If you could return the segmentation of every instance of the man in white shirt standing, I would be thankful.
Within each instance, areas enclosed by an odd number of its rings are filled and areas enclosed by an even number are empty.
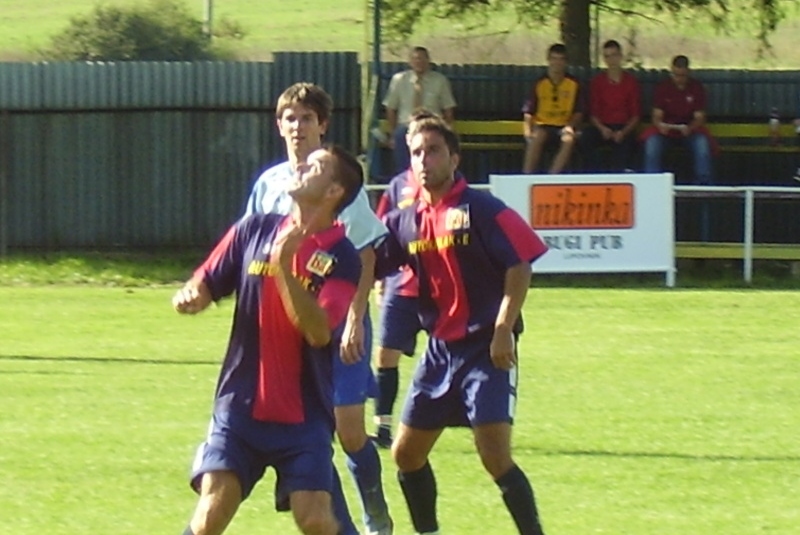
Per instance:
[[[409,153],[406,140],[406,132],[412,115],[420,109],[428,110],[439,115],[452,125],[456,103],[447,77],[431,68],[429,52],[425,47],[417,46],[412,49],[409,64],[411,68],[395,74],[392,78],[384,102],[390,137],[387,144],[393,151],[395,166],[393,175],[406,170],[410,165]]]

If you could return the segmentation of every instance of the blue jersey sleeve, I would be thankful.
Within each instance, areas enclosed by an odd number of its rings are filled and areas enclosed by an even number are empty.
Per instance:
[[[481,197],[471,205],[479,207],[476,215],[478,216],[474,226],[491,260],[507,268],[511,267],[522,262],[533,262],[546,252],[547,248],[531,227],[513,210],[508,207],[500,200],[495,197],[484,192],[476,192]]]
[[[409,259],[407,249],[403,244],[401,240],[401,210],[393,210],[384,217],[383,221],[388,229],[388,233],[386,237],[383,241],[376,249],[375,279],[379,280],[394,274],[403,266],[409,264]]]
[[[377,217],[371,207],[369,201],[366,191],[362,188],[352,203],[343,210],[339,216],[339,220],[344,224],[347,237],[355,246],[359,251],[367,246],[377,244],[387,234],[387,228]]]

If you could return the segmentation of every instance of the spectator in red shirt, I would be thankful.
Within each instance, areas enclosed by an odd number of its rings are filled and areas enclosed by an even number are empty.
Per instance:
[[[671,69],[671,78],[660,82],[655,90],[652,118],[653,125],[642,134],[644,145],[644,172],[649,173],[657,173],[662,171],[662,158],[665,147],[669,144],[683,145],[693,154],[695,183],[700,184],[712,184],[711,158],[714,141],[705,125],[706,91],[701,83],[689,75],[689,59],[683,55],[678,55],[673,59]]]
[[[607,168],[617,172],[633,168],[632,159],[636,149],[636,139],[635,132],[640,120],[641,112],[639,83],[634,76],[622,69],[622,46],[615,40],[609,40],[603,44],[603,57],[608,70],[594,76],[590,83],[590,125],[582,132],[581,145],[586,158],[586,168],[594,173]],[[610,166],[602,166],[600,156],[604,147],[611,147],[611,159]]]

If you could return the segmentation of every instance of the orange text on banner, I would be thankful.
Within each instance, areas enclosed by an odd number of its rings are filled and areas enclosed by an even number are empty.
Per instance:
[[[536,229],[607,229],[632,228],[634,224],[634,188],[632,183],[609,183],[605,184],[544,184],[532,185],[530,191],[530,218],[531,226]]]

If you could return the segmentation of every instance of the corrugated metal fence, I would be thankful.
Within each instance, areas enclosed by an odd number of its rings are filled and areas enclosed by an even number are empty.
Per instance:
[[[0,173],[6,178],[0,206],[0,239],[10,247],[39,248],[189,246],[210,244],[241,212],[252,181],[265,166],[284,157],[284,149],[274,124],[274,103],[281,91],[296,81],[313,81],[328,89],[337,105],[329,136],[355,152],[359,143],[360,107],[360,67],[355,53],[321,54],[279,53],[273,63],[109,63],[0,64],[0,100],[1,120]]]
[[[327,88],[337,107],[328,138],[358,151],[361,117],[361,69],[355,53],[286,53],[275,53],[273,63],[103,63],[0,64],[0,247],[29,248],[207,246],[239,215],[253,179],[262,168],[283,157],[283,145],[274,126],[274,102],[282,90],[295,81],[311,80]],[[770,108],[776,105],[787,119],[799,113],[800,72],[695,71],[711,93],[709,114],[724,120],[766,120]],[[439,68],[452,79],[461,118],[520,118],[520,105],[534,79],[545,71],[541,66],[444,65]],[[643,86],[644,107],[649,109],[653,84],[665,74],[662,70],[636,73]],[[406,66],[396,63],[381,64],[381,97],[392,73]],[[575,75],[586,81],[593,72],[576,70]],[[514,167],[520,155],[513,155]]]

